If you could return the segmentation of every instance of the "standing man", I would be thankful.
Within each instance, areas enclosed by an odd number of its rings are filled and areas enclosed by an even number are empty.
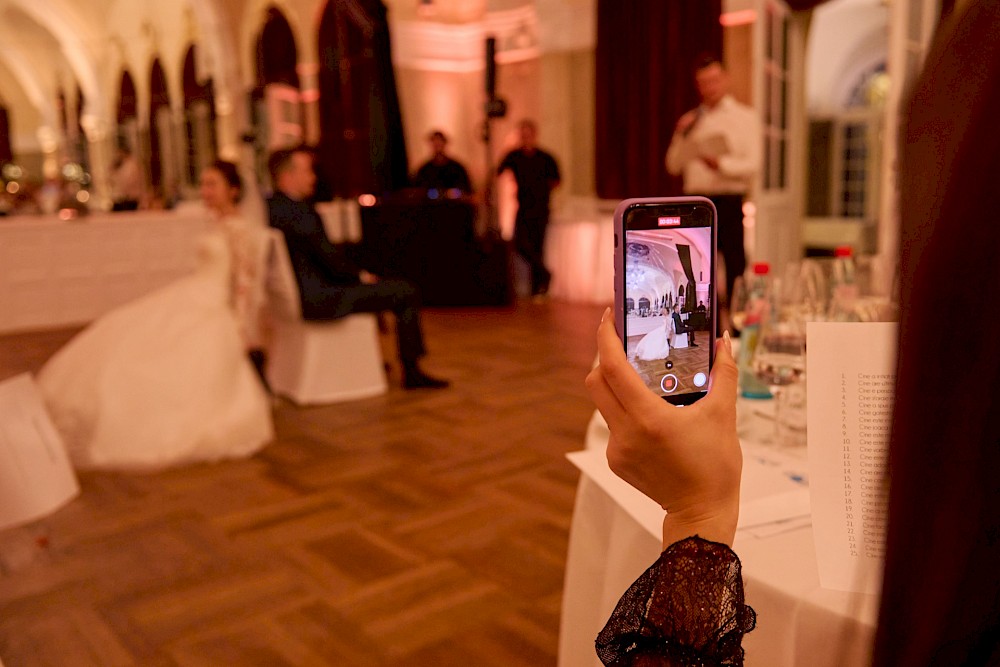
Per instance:
[[[498,167],[498,175],[508,169],[513,173],[517,186],[518,209],[515,221],[514,239],[516,251],[523,257],[530,267],[533,297],[541,299],[547,294],[552,276],[544,264],[544,245],[546,229],[549,221],[550,192],[560,184],[560,172],[555,158],[537,146],[537,127],[532,120],[524,119],[519,122],[520,146],[506,155]]]
[[[667,171],[674,175],[682,174],[685,194],[704,195],[712,200],[718,211],[718,248],[724,261],[726,278],[726,304],[731,295],[735,278],[744,273],[746,266],[742,208],[744,197],[750,190],[761,165],[762,126],[756,112],[751,108],[735,100],[729,93],[729,77],[718,58],[706,55],[696,62],[694,72],[695,82],[702,102],[699,107],[682,115],[678,121],[666,157]]]
[[[396,315],[398,348],[403,370],[403,388],[445,388],[449,383],[424,374],[417,361],[425,352],[419,313],[419,295],[415,286],[405,280],[378,280],[355,266],[327,237],[320,217],[311,201],[316,181],[312,153],[303,147],[277,151],[270,156],[268,165],[275,191],[268,203],[270,225],[283,233],[299,289],[303,317],[307,320],[331,320],[358,312],[392,311]]]
[[[431,158],[420,167],[413,179],[414,187],[436,192],[435,196],[455,198],[471,194],[472,188],[467,171],[461,163],[446,154],[447,139],[443,132],[435,130],[428,137],[432,152]]]

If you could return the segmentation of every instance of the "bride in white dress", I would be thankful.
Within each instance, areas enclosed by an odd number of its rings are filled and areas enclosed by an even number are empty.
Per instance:
[[[669,356],[670,350],[669,340],[674,336],[673,318],[667,313],[662,314],[663,323],[649,332],[640,340],[635,349],[635,355],[637,359],[649,361],[663,359]]]
[[[257,345],[258,284],[262,277],[266,230],[242,219],[236,210],[241,187],[235,166],[221,161],[203,171],[200,195],[215,218],[213,229],[199,241],[199,268],[192,274],[102,316],[62,348],[42,367],[37,379],[50,414],[63,437],[76,468],[157,469],[175,465],[248,456],[273,439],[270,401],[245,351]]]

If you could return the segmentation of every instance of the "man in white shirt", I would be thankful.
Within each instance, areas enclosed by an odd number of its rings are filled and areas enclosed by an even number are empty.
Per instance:
[[[743,273],[746,267],[742,206],[745,195],[750,192],[753,180],[760,170],[761,156],[762,128],[759,118],[753,109],[735,100],[729,93],[729,78],[719,59],[706,55],[696,62],[694,77],[703,104],[681,116],[677,123],[666,157],[667,170],[674,175],[682,174],[685,194],[707,196],[715,204],[719,216],[718,248],[725,265],[726,287],[726,302],[731,294],[735,278]]]

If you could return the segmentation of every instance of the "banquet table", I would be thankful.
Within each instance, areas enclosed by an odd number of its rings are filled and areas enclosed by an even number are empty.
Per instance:
[[[55,216],[17,216],[0,219],[0,333],[53,328],[83,324],[118,306],[161,286],[191,271],[197,262],[197,237],[206,230],[206,215],[197,207],[183,211],[155,211],[128,213],[98,213],[72,220],[63,220]]]
[[[878,596],[821,589],[809,513],[805,453],[765,445],[770,401],[739,400],[739,429],[744,452],[743,492],[741,496],[741,524],[733,547],[742,562],[747,602],[758,612],[757,628],[745,636],[746,664],[776,667],[801,665],[838,667],[869,664],[878,606]],[[587,430],[586,450],[568,455],[582,472],[572,521],[564,587],[558,663],[561,667],[599,665],[593,642],[623,592],[658,557],[661,547],[660,525],[664,512],[654,503],[614,475],[606,465],[607,425],[596,412]]]

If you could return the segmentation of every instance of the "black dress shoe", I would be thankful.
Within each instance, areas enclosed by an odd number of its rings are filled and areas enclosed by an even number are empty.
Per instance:
[[[419,389],[423,388],[432,389],[437,389],[444,388],[449,386],[449,382],[445,380],[440,379],[427,375],[421,371],[414,371],[406,374],[402,385],[404,389]]]

